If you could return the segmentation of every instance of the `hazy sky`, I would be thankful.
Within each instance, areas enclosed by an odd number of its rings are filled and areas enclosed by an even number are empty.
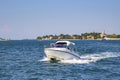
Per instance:
[[[106,33],[111,34],[113,33],[120,34],[120,0],[0,0],[0,37],[4,38],[17,39],[34,39],[38,36],[53,34],[62,34],[60,33],[67,34],[79,34],[87,32],[102,32],[105,30]]]

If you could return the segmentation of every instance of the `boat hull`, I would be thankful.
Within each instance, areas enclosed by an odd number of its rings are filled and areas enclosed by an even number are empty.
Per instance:
[[[45,48],[45,53],[48,59],[53,60],[65,60],[76,59],[80,59],[79,55],[78,55],[73,51],[67,50],[69,49],[64,48],[60,49],[62,48]]]

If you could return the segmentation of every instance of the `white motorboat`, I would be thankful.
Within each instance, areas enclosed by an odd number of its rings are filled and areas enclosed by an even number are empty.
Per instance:
[[[77,53],[75,47],[75,43],[68,41],[58,41],[55,43],[50,44],[50,46],[49,47],[45,47],[45,51],[44,49],[47,58],[52,61],[56,60],[60,61],[58,60],[64,60],[77,59],[77,60],[81,58],[80,57]]]

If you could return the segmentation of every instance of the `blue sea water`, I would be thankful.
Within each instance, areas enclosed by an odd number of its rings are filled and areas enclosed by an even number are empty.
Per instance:
[[[44,45],[49,45],[49,44],[57,41],[53,40],[47,41],[27,40],[10,40],[12,41],[8,41],[0,42],[0,80],[120,80],[120,41],[109,41],[89,40],[71,40],[76,43],[77,49],[79,54],[81,58],[80,60],[64,60],[60,62],[56,63],[50,63],[50,62],[46,60],[44,52]]]

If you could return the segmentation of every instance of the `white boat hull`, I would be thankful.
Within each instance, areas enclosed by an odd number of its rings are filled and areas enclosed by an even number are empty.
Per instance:
[[[47,57],[47,58],[51,60],[51,59],[60,60],[65,60],[76,59],[80,59],[79,55],[74,52],[75,51],[71,51],[66,48],[45,48],[45,53]]]

